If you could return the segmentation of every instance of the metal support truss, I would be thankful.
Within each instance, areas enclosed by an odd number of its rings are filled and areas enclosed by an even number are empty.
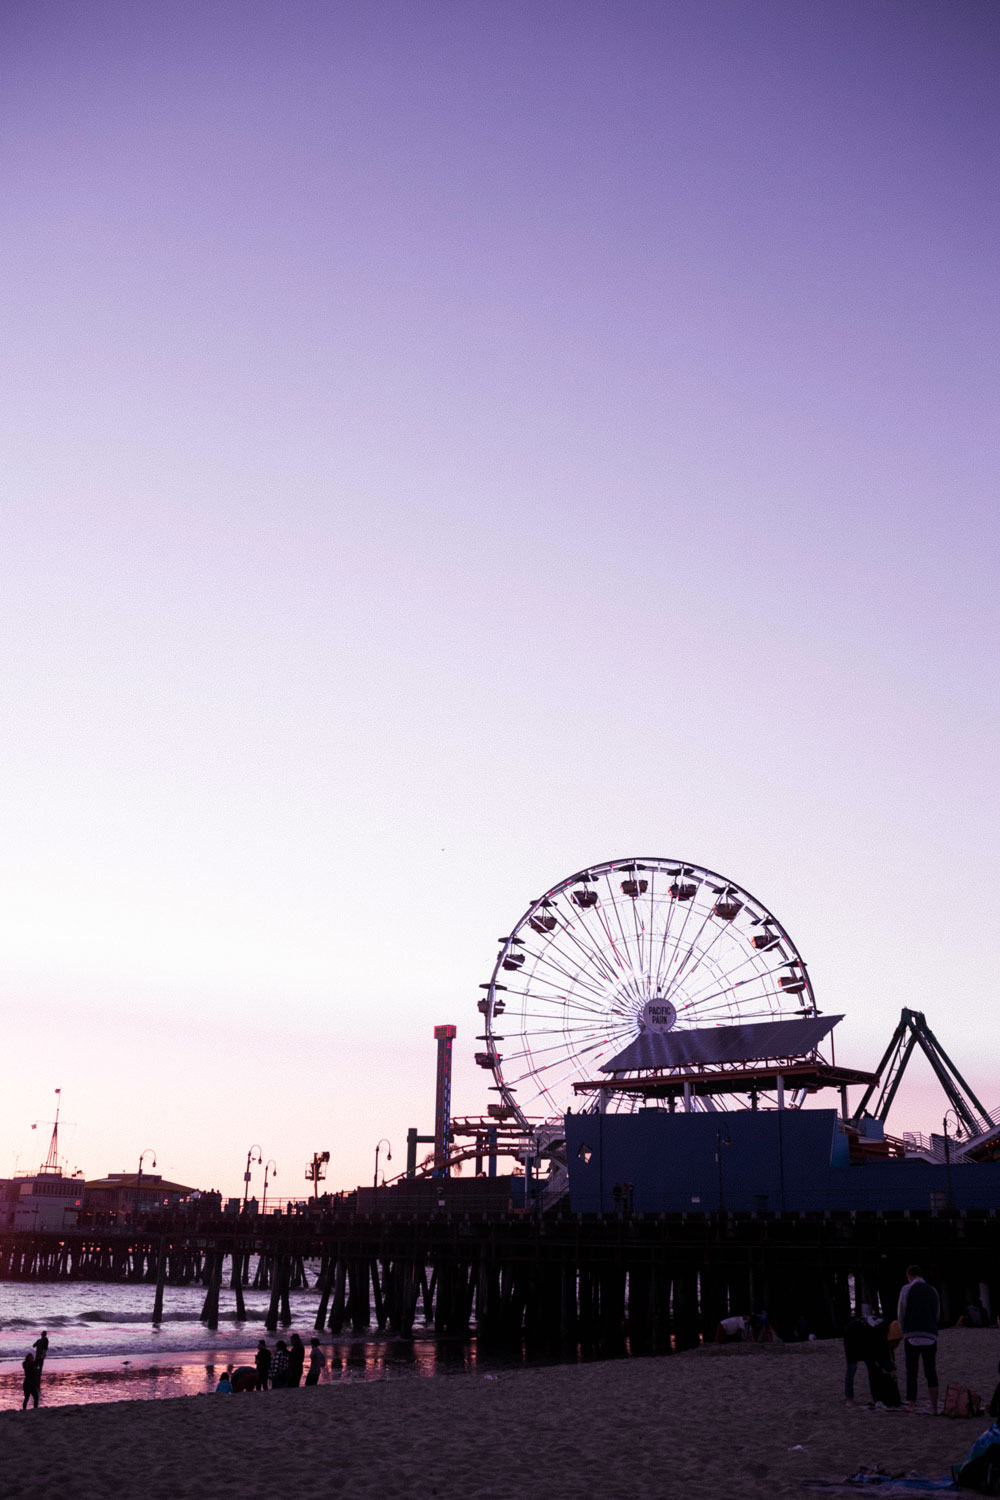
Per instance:
[[[967,1082],[944,1051],[927,1024],[924,1014],[903,1008],[891,1040],[876,1070],[876,1078],[867,1088],[853,1117],[857,1120],[867,1113],[879,1121],[885,1121],[914,1048],[919,1045],[926,1056],[950,1104],[962,1122],[968,1135],[973,1137],[992,1127],[991,1117]]]

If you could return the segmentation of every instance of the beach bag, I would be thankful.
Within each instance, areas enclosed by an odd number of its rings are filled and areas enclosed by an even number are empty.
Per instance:
[[[943,1412],[944,1416],[954,1418],[967,1418],[982,1415],[982,1404],[980,1395],[967,1388],[949,1385],[946,1390]]]
[[[988,1495],[1000,1495],[1000,1427],[993,1425],[975,1442],[963,1462],[953,1469],[953,1476],[957,1485]]]

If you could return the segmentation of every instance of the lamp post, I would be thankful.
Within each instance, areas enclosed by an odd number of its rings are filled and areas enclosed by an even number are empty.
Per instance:
[[[273,1159],[269,1159],[265,1166],[262,1206],[262,1218],[266,1211],[266,1199],[269,1171],[273,1168],[272,1176],[276,1178],[277,1172],[276,1165]]]
[[[731,1146],[732,1142],[727,1125],[724,1134],[721,1126],[716,1128],[716,1157],[718,1176],[718,1211],[720,1218],[726,1212],[724,1196],[723,1175],[723,1159],[722,1150],[723,1146]]]
[[[946,1188],[947,1208],[955,1208],[952,1186],[950,1140],[948,1132],[949,1116],[954,1116],[956,1133],[961,1129],[961,1121],[956,1110],[948,1109],[943,1119],[943,1129],[945,1150]]]
[[[243,1210],[244,1216],[247,1211],[247,1205],[249,1190],[249,1186],[251,1179],[251,1162],[256,1160],[256,1164],[262,1164],[263,1159],[261,1148],[258,1144],[253,1144],[248,1151],[244,1176],[244,1181],[245,1185],[244,1189]],[[257,1151],[257,1156],[254,1160],[253,1151]]]
[[[154,1170],[157,1166],[155,1152],[152,1148],[146,1148],[140,1155],[138,1165],[136,1186],[135,1207],[136,1216],[138,1216],[141,1210],[140,1190],[143,1171],[143,1162],[147,1153],[153,1157],[152,1166]]]
[[[377,1144],[375,1150],[375,1162],[373,1202],[377,1198],[378,1180],[379,1152],[383,1144],[387,1146],[387,1161],[391,1161],[392,1157],[391,1152],[391,1143],[385,1138],[381,1138]]]

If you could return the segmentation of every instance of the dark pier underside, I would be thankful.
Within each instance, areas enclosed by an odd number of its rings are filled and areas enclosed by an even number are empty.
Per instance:
[[[204,1284],[203,1322],[214,1328],[221,1307],[243,1315],[245,1287],[270,1290],[266,1327],[289,1326],[289,1291],[312,1288],[316,1302],[306,1314],[297,1297],[297,1321],[333,1331],[378,1329],[408,1337],[422,1315],[440,1336],[476,1334],[482,1346],[520,1343],[551,1351],[576,1346],[608,1352],[665,1353],[712,1337],[718,1320],[727,1313],[764,1312],[781,1337],[835,1335],[862,1300],[892,1310],[907,1263],[918,1260],[942,1294],[944,1322],[953,1321],[981,1292],[995,1311],[1000,1307],[1000,1218],[995,1211],[943,1212],[564,1216],[539,1222],[519,1215],[349,1218],[316,1222],[280,1219],[249,1233],[231,1221],[197,1225],[164,1223],[133,1229],[0,1236],[0,1280],[84,1280],[149,1284],[151,1322],[161,1318],[173,1285]]]

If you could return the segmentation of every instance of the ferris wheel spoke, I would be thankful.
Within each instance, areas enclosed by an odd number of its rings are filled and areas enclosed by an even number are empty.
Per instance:
[[[576,988],[564,979],[558,984],[535,974],[526,976],[523,987],[508,987],[507,996],[518,995],[550,1003],[571,1006],[596,1014],[604,1014],[608,1008],[609,998],[606,992],[602,994],[578,993]]]
[[[593,945],[590,951],[598,956],[609,980],[613,983],[619,982],[620,973],[623,967],[621,957],[618,953],[610,934],[604,929],[612,947],[618,967],[617,973],[609,961],[606,953],[599,940],[591,929],[587,920],[588,908],[579,908],[578,924],[567,924],[567,930],[582,931]]]
[[[672,964],[679,964],[681,960],[679,955],[686,936],[688,927],[691,922],[693,913],[696,909],[695,899],[693,898],[685,904],[685,914],[673,951]],[[669,987],[670,979],[669,972],[663,974],[663,980]],[[660,975],[658,971],[657,980],[660,981]]]
[[[719,991],[714,995],[704,996],[698,1003],[699,1008],[711,1000],[721,995],[757,982],[770,976],[776,976],[779,971],[773,970],[763,974],[757,974],[735,982],[724,991]],[[689,1001],[689,1005],[685,1009],[690,1009],[693,1003]]]
[[[761,1004],[760,999],[751,998],[749,1002],[742,1000],[740,1008],[738,1024],[743,1025],[754,1021],[772,1019],[774,1014],[773,1008],[769,1007],[758,1009],[752,1008]],[[719,1016],[721,1020],[711,1023],[715,1025],[734,1021],[731,1012],[724,1004],[707,1014]]]
[[[677,973],[669,985],[666,994],[668,999],[678,987],[683,979],[687,981],[709,957],[713,949],[726,934],[726,926],[720,926],[713,934],[706,945],[698,951],[693,963],[686,967],[705,928],[714,915],[714,909],[710,909],[706,916]]]
[[[640,974],[645,974],[647,979],[647,992],[649,988],[648,964],[644,962],[643,950],[645,946],[644,939],[645,935],[644,930],[639,920],[639,902],[637,897],[631,904],[632,908],[632,918],[638,956],[638,970]]]
[[[676,955],[684,938],[692,907],[690,903],[681,903],[677,897],[671,899],[671,909],[680,903],[685,907],[684,915],[680,928],[673,941],[672,954]],[[666,950],[666,941],[669,929],[672,910],[668,908],[668,920],[664,934],[664,940],[658,957],[655,977],[651,976],[655,992],[659,995],[663,968],[663,961]],[[678,881],[683,882],[683,873],[677,877]]]
[[[564,1011],[558,1013],[552,1009],[526,1009],[513,1017],[508,1015],[503,1018],[505,1024],[514,1019],[517,1027],[532,1025],[562,1030],[577,1030],[587,1028],[608,1030],[634,1026],[637,1011],[605,1011],[599,1015],[588,1012],[581,1013]],[[519,1034],[515,1026],[507,1025],[507,1035]]]
[[[628,940],[625,936],[625,930],[622,926],[622,917],[615,900],[615,895],[610,889],[610,881],[605,874],[605,878],[610,892],[609,903],[615,913],[615,920],[618,924],[618,932],[621,933],[623,958],[618,952],[618,942],[613,935],[607,909],[602,900],[596,908],[598,920],[607,934],[607,939],[626,970],[632,975],[636,970],[628,945]]]
[[[561,1016],[581,1023],[598,1025],[603,1023],[608,1013],[606,1006],[598,1007],[576,1003],[570,1006],[560,997],[541,996],[534,992],[526,998],[532,999],[533,1009],[524,1008],[518,1018],[522,1020],[536,1019],[555,1020]],[[505,1024],[509,1024],[510,1016],[505,1019]]]
[[[763,954],[753,951],[746,956],[728,970],[727,978],[731,979],[748,965],[754,965],[757,973],[771,972],[766,969],[767,961]],[[704,990],[697,990],[687,998],[689,1004],[697,1001],[704,994]],[[705,988],[710,988],[713,981],[709,980]],[[761,965],[765,966],[762,970]]]
[[[583,1049],[572,1058],[566,1060],[566,1066],[568,1071],[571,1063],[576,1064],[591,1054],[601,1055],[603,1044],[597,1044],[592,1047]],[[538,1072],[533,1068],[519,1075],[515,1075],[510,1081],[510,1087],[517,1088],[531,1078],[538,1078]],[[539,1067],[541,1072],[549,1073],[555,1065],[554,1063],[544,1063]],[[545,1080],[546,1084],[550,1085],[556,1081],[554,1075]],[[526,1056],[523,1060],[528,1061],[530,1057]]]
[[[563,975],[557,980],[551,980],[546,976],[535,973],[525,976],[526,984],[524,991],[514,991],[510,993],[522,993],[546,998],[549,1002],[567,1005],[572,1004],[601,1014],[607,1006],[607,998],[606,994],[592,992],[588,989],[583,990],[575,984],[571,975]]]
[[[655,877],[651,875],[650,884],[650,959],[649,964],[650,996],[653,994],[663,962],[667,944],[671,937],[671,930],[674,913],[677,904],[673,899],[669,900],[666,909],[666,915],[658,955],[657,953],[655,976],[653,965],[653,952],[654,914],[653,893]]]
[[[564,1042],[552,1043],[543,1047],[529,1047],[503,1053],[503,1059],[508,1063],[548,1056],[554,1053],[562,1057],[568,1062],[612,1044],[612,1040],[605,1037],[589,1039],[585,1038],[569,1052]]]
[[[583,1037],[596,1039],[600,1036],[618,1035],[621,1031],[630,1032],[632,1028],[630,1022],[626,1020],[615,1025],[597,1028],[588,1022],[573,1026],[548,1026],[541,1024],[534,1026],[530,1034],[534,1036],[559,1036],[568,1045],[571,1038]],[[512,1040],[520,1040],[528,1036],[528,1032],[509,1030],[506,1037]],[[551,1017],[540,1017],[539,1021],[551,1020]]]
[[[611,872],[605,872],[605,882],[608,888],[609,898],[609,903],[614,912],[615,918],[620,934],[623,948],[628,964],[629,969],[634,973],[641,970],[641,954],[637,965],[633,958],[621,914],[611,881]]]
[[[591,991],[595,996],[600,997],[606,993],[606,989],[584,977],[577,963],[576,969],[565,967],[544,953],[537,955],[537,963],[532,968],[531,973],[536,975],[538,963],[543,963],[557,972],[565,979],[576,985]],[[570,956],[562,954],[562,950],[554,944],[549,944],[560,956],[565,958],[566,962],[572,965],[573,961]]]
[[[590,942],[585,943],[580,940],[580,928],[575,921],[563,920],[563,933],[570,943],[579,949],[581,954],[595,965],[597,971],[613,984],[617,982],[618,977],[601,950]],[[587,928],[583,926],[582,930],[589,940],[592,936]]]
[[[693,954],[712,913],[708,913],[703,918],[701,924],[688,946],[683,958],[679,960],[676,974],[668,980],[664,998],[669,998],[677,988],[684,973],[685,967]]]
[[[515,991],[507,991],[508,995],[517,995],[541,1005],[549,1005],[566,1013],[571,1003],[573,1012],[584,1016],[591,1015],[600,1020],[606,1013],[606,1006],[598,1006],[591,1003],[586,1003],[577,996],[570,1002],[565,994],[556,994],[550,995],[526,989]]]

